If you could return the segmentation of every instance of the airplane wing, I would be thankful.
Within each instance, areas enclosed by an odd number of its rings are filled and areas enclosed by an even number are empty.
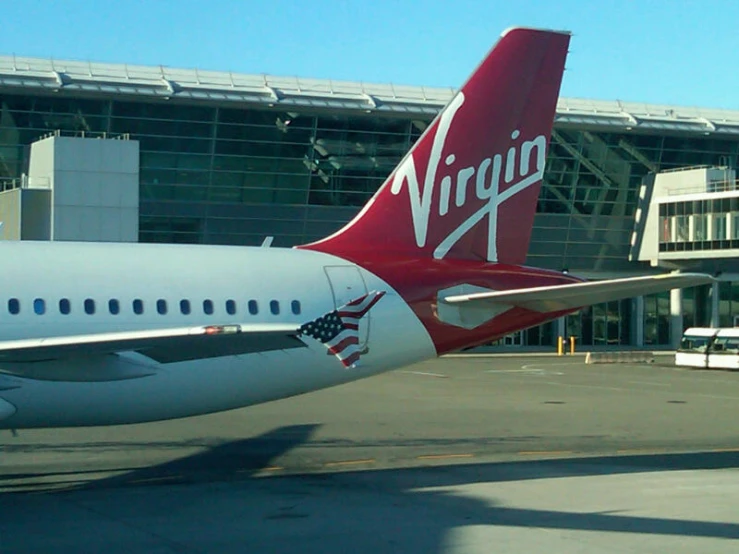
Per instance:
[[[679,273],[608,280],[500,291],[494,291],[444,297],[439,300],[452,305],[485,307],[500,304],[522,307],[537,312],[553,312],[574,309],[598,303],[617,300],[679,288],[690,287],[712,283],[714,279],[707,274],[691,273]]]
[[[204,358],[305,347],[305,343],[299,338],[300,326],[295,324],[247,324],[243,325],[217,325],[123,332],[119,332],[6,341],[0,341],[0,362],[36,362],[83,356],[107,354],[126,351],[138,352],[160,363],[171,363]]]

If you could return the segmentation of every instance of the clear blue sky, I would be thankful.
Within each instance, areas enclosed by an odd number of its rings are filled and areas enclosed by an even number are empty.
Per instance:
[[[394,0],[19,0],[2,2],[3,27],[0,36],[0,54],[222,70],[240,72],[432,86],[459,86],[504,29],[514,25],[567,29],[574,33],[562,95],[569,97],[612,99],[704,107],[739,109],[739,1],[731,0]]]

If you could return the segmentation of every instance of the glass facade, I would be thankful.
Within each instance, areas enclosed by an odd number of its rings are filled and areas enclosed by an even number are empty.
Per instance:
[[[141,241],[257,245],[267,236],[274,236],[276,245],[288,246],[329,235],[352,217],[370,197],[432,119],[395,117],[325,111],[294,111],[173,102],[83,98],[62,95],[0,94],[0,179],[16,179],[26,170],[29,143],[50,132],[128,134],[140,143]],[[714,138],[699,134],[640,134],[624,129],[619,132],[569,125],[555,125],[530,250],[530,265],[577,271],[626,270],[629,241],[641,178],[649,171],[734,160],[739,156],[739,138]],[[689,221],[676,222],[674,232],[688,237]],[[709,227],[719,233],[721,223]],[[704,234],[709,223],[701,222]]]
[[[0,99],[0,179],[16,179],[26,170],[29,143],[55,130],[70,133],[127,135],[140,142],[140,241],[251,245],[260,244],[266,236],[275,236],[275,245],[288,246],[326,236],[346,222],[372,195],[429,122],[394,119],[227,108],[215,106],[187,105],[1,94]]]
[[[651,346],[668,345],[670,342],[670,296],[669,292],[660,293],[649,295],[644,297],[644,342],[645,346]]]
[[[633,344],[632,327],[632,299],[596,304],[583,309],[577,313],[565,317],[565,337],[575,336],[579,346],[617,346]]]
[[[428,125],[435,114],[372,113],[338,108],[264,106],[233,102],[142,99],[106,94],[61,92],[50,94],[0,88],[0,181],[19,179],[27,170],[30,143],[53,131],[91,136],[127,134],[140,142],[140,241],[147,242],[258,245],[269,235],[278,247],[314,241],[337,230],[359,211]],[[735,165],[739,157],[739,136],[662,128],[641,129],[587,122],[555,122],[527,263],[541,267],[593,274],[636,271],[635,264],[627,260],[641,180],[649,172],[698,165]],[[673,203],[661,213],[665,236],[659,248],[733,246],[739,239],[739,212],[734,198],[718,204]],[[633,300],[593,306],[566,319],[568,334],[578,335],[580,345],[624,345],[633,343],[636,331]],[[659,345],[669,343],[669,295],[646,296],[643,316],[644,344]],[[555,332],[552,323],[523,332],[514,342],[529,345],[552,345]],[[722,323],[733,323],[733,314],[739,314],[739,294],[723,285],[720,306]],[[706,304],[701,293],[687,300],[686,322],[705,321]]]

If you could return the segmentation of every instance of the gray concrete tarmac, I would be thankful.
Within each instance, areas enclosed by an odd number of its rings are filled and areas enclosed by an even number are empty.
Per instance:
[[[739,373],[683,370],[661,363],[650,365],[584,365],[582,357],[448,357],[317,393],[227,413],[152,424],[91,429],[29,430],[0,440],[0,553],[52,552],[412,552],[736,552],[739,536]]]

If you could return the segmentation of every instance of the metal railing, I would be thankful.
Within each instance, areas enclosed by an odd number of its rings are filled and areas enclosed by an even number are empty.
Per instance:
[[[694,166],[688,166],[668,169],[659,171],[662,173],[675,173],[679,172],[695,170],[700,169],[719,169],[723,170],[729,168],[723,167],[719,167],[711,165],[696,165]]]
[[[739,191],[739,180],[733,180],[729,181],[710,181],[702,185],[689,188],[681,187],[666,188],[667,196],[679,196],[688,194],[728,192]]]
[[[51,189],[51,180],[47,177],[30,177],[24,174],[19,178],[0,178],[0,192],[21,188],[24,189]]]
[[[12,190],[20,187],[20,179],[16,178],[15,179],[11,178],[0,178],[0,192],[4,192],[10,190]]]
[[[103,131],[68,130],[58,129],[40,136],[37,140],[43,140],[52,137],[64,137],[87,138],[118,140],[130,140],[130,133],[111,133]]]

